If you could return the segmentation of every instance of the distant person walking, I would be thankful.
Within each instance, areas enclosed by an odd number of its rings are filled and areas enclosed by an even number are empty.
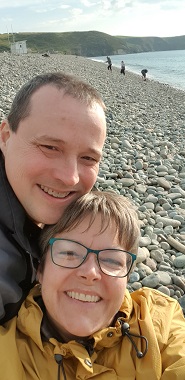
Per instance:
[[[142,78],[145,82],[146,80],[146,75],[148,71],[147,69],[143,69],[141,70]]]
[[[111,71],[112,71],[112,62],[110,57],[108,56],[107,55],[107,59],[106,63],[108,63],[107,69]]]
[[[121,69],[120,73],[124,75],[125,75],[125,65],[124,61],[121,61]]]

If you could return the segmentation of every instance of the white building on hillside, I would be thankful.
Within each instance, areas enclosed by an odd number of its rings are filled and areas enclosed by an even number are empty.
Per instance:
[[[24,41],[20,41],[14,42],[10,44],[11,53],[14,54],[20,55],[21,54],[26,54],[27,52],[26,40]]]

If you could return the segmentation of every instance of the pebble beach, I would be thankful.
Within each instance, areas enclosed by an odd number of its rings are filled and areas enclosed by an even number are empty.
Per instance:
[[[141,76],[126,71],[126,76],[121,75],[119,68],[113,67],[112,72],[108,71],[106,64],[81,57],[53,54],[48,57],[44,57],[40,54],[31,54],[16,56],[5,53],[0,53],[0,121],[8,114],[12,101],[16,93],[23,84],[32,77],[43,72],[56,71],[61,71],[79,76],[98,90],[101,94],[106,106],[107,129],[108,129],[103,157],[95,187],[100,190],[109,190],[114,191],[130,198],[134,204],[140,220],[141,232],[138,255],[136,265],[129,279],[128,288],[131,292],[144,286],[156,289],[178,300],[185,314],[185,91],[181,91],[164,84],[150,80],[143,81]]]

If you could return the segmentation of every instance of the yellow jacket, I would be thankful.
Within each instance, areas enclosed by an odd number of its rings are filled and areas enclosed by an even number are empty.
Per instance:
[[[85,380],[91,379],[96,380],[185,380],[185,321],[180,307],[176,301],[155,290],[143,288],[130,294],[127,290],[124,300],[114,327],[110,327],[97,332],[89,341],[89,347],[88,351],[82,344],[72,341],[65,343],[61,343],[47,331],[50,336],[49,342],[46,338],[41,339],[41,325],[43,314],[39,304],[40,293],[37,285],[30,293],[20,309],[19,315],[0,327],[0,380]],[[148,351],[144,357],[138,359],[136,350],[144,351],[146,347],[145,340],[140,337],[132,337],[135,347],[127,335],[123,336],[121,327],[124,321],[130,324],[130,334],[143,335],[148,339]]]

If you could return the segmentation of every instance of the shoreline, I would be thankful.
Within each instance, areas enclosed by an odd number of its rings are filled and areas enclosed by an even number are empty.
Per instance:
[[[171,68],[169,68],[169,72],[167,76],[168,68],[169,67],[166,67],[166,71],[162,73],[162,72],[157,70],[157,67],[153,67],[153,70],[149,70],[147,77],[149,80],[153,80],[163,84],[166,84],[173,88],[185,91],[185,83],[182,79],[179,84],[178,73],[178,71],[174,73],[171,71]],[[125,61],[126,67],[126,71],[140,76],[141,71],[142,67],[141,62],[143,62],[143,60],[141,57],[141,61],[138,66],[135,62],[133,66],[133,64],[132,59],[130,63],[129,57],[127,62],[127,56],[129,56],[129,54],[125,54],[123,55],[113,55],[111,56],[113,67],[116,67],[120,69],[121,60],[123,59]],[[89,59],[93,59],[95,61],[100,62],[105,64],[106,59],[107,58],[103,56],[101,57],[89,57]],[[147,60],[147,53],[145,52],[146,53],[142,53],[130,54],[137,56],[141,54],[141,56],[146,54],[146,62]],[[150,67],[150,61],[148,64],[144,61],[143,66],[143,67],[147,65]],[[148,52],[149,55],[152,52]],[[183,80],[183,75],[182,78]]]
[[[146,286],[157,289],[178,300],[185,313],[185,186],[185,92],[162,83],[148,79],[144,82],[138,74],[126,71],[125,77],[120,74],[120,69],[114,66],[112,73],[107,70],[107,66],[103,63],[86,58],[56,54],[46,58],[39,54],[30,54],[23,56],[12,56],[7,53],[0,53],[0,120],[8,113],[12,101],[19,87],[32,77],[42,72],[57,71],[63,71],[80,77],[96,88],[101,94],[107,108],[106,112],[107,126],[108,131],[102,160],[96,185],[97,189],[114,191],[130,198],[137,209],[141,227],[141,236],[136,268],[130,276],[128,287],[130,291]]]
[[[148,73],[147,76],[147,80],[156,82],[160,84],[164,84],[168,86],[173,88],[174,89],[179,90],[184,92],[185,90],[185,89],[179,88],[180,87],[175,87],[165,82],[161,82],[161,81],[154,78],[150,76],[150,73]],[[129,73],[135,75],[140,78],[141,76],[142,75],[137,72],[133,71],[129,67],[129,65],[127,65],[126,69],[126,73]],[[107,67],[107,63],[102,61],[102,60],[93,59],[93,57],[87,57],[87,59],[94,61],[92,62],[97,62],[104,65],[106,67]],[[113,63],[112,66],[112,68],[117,70],[118,69],[120,73],[120,65],[117,65]]]

